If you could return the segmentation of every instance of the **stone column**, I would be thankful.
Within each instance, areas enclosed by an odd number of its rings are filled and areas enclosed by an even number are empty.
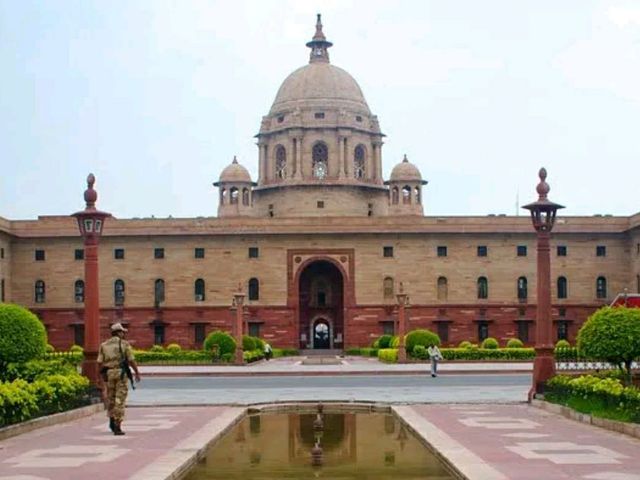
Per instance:
[[[258,184],[262,184],[265,180],[265,160],[264,153],[263,144],[260,140],[257,144],[259,149],[259,175]]]
[[[343,148],[344,142],[344,138],[341,134],[338,137],[338,178],[343,178],[346,176],[345,169],[345,163],[344,146]]]
[[[295,179],[302,179],[303,177],[302,161],[303,139],[302,135],[298,135],[296,139],[297,146],[296,153],[296,170]]]
[[[344,146],[343,150],[344,154],[344,163],[345,175],[346,177],[353,176],[353,169],[348,167],[351,165],[352,156],[350,156],[350,152],[351,148],[349,136],[344,136]]]
[[[381,149],[383,142],[379,141],[376,141],[373,143],[374,147],[374,170],[375,174],[374,179],[377,183],[382,183],[381,166]]]
[[[264,153],[263,151],[264,169],[264,177],[265,183],[269,183],[273,178],[272,169],[269,153],[269,145],[265,143],[263,145]]]

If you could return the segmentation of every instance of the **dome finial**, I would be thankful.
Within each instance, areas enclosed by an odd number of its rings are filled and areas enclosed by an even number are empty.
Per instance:
[[[404,154],[403,161],[403,163],[408,163],[408,159],[406,154]]]
[[[238,164],[237,157],[238,156],[234,155],[232,163],[234,164]]]
[[[331,42],[327,41],[323,31],[323,26],[321,22],[321,15],[319,12],[317,15],[316,30],[312,40],[305,45],[310,48],[311,48],[310,63],[322,62],[323,63],[329,63],[328,48],[332,46]]]

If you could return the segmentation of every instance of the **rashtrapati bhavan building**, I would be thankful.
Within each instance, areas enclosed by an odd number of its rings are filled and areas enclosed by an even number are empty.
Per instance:
[[[319,19],[314,37],[306,44],[310,49],[309,63],[290,74],[283,82],[268,113],[262,119],[257,137],[259,174],[255,181],[235,157],[214,183],[219,193],[218,216],[180,219],[107,219],[100,245],[99,262],[102,337],[107,337],[110,323],[121,322],[129,328],[129,336],[138,347],[177,342],[186,348],[199,347],[208,332],[220,329],[232,331],[235,315],[230,306],[239,284],[246,295],[245,322],[247,333],[267,339],[275,346],[305,349],[329,348],[338,349],[368,345],[381,334],[394,332],[397,315],[396,297],[401,285],[409,296],[408,329],[427,328],[437,332],[445,345],[492,336],[502,341],[516,336],[528,344],[535,342],[536,278],[536,237],[529,216],[432,217],[422,199],[428,182],[406,157],[396,164],[387,180],[382,173],[384,135],[355,78],[330,63],[328,42]],[[83,343],[84,261],[83,242],[73,217],[64,215],[14,221],[0,218],[0,259],[1,301],[23,304],[37,313],[48,329],[49,340],[57,349]],[[559,217],[551,239],[551,272],[553,319],[556,338],[574,340],[579,328],[591,312],[625,290],[636,293],[640,288],[640,213],[632,216]],[[532,198],[537,177],[532,171]]]

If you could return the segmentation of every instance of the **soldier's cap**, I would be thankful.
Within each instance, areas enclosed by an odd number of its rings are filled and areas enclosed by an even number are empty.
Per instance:
[[[111,331],[113,332],[120,331],[127,332],[127,329],[123,327],[121,323],[116,323],[112,325],[111,326]]]

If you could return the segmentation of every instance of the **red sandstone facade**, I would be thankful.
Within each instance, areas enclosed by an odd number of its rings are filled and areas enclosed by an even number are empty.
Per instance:
[[[99,249],[99,274],[101,338],[107,337],[110,323],[121,322],[129,328],[129,338],[140,348],[176,342],[186,348],[199,348],[206,333],[220,329],[234,332],[235,316],[232,302],[239,283],[244,288],[244,332],[259,335],[277,347],[341,349],[368,345],[381,334],[395,331],[398,312],[396,297],[401,282],[408,297],[406,329],[427,328],[439,333],[446,346],[493,336],[503,344],[510,338],[520,338],[530,345],[535,344],[536,292],[536,240],[529,216],[425,217],[421,193],[426,184],[417,168],[406,159],[395,166],[388,180],[382,179],[382,138],[377,117],[372,114],[357,83],[347,72],[329,64],[328,43],[319,21],[312,41],[310,63],[287,76],[258,132],[259,178],[256,183],[235,158],[214,184],[219,188],[219,216],[188,219],[107,219]],[[12,221],[0,218],[0,300],[22,304],[35,311],[47,326],[50,344],[62,349],[83,341],[84,281],[83,241],[71,216]],[[595,309],[610,302],[620,291],[640,292],[640,213],[629,217],[559,217],[551,237],[551,285],[554,337],[573,341],[580,326]],[[562,192],[556,190],[553,198],[562,201]],[[532,172],[532,200],[536,174]]]

